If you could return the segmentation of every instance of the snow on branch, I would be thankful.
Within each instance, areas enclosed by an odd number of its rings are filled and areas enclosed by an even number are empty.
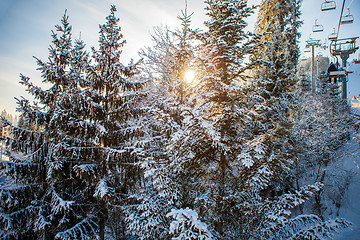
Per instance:
[[[294,194],[283,194],[280,198],[276,203],[277,204],[279,208],[283,208],[289,210],[299,205],[300,205],[310,198],[314,193],[320,191],[320,190],[323,186],[323,184],[321,183],[317,183],[313,185],[309,185],[302,188]]]
[[[34,84],[29,81],[31,79],[21,74],[20,75],[20,79],[21,77],[20,83],[26,87],[28,92],[36,98],[34,99],[38,99],[43,103],[49,103],[52,101],[54,101],[54,95],[52,92],[43,90],[39,87],[34,85]],[[38,62],[40,61],[36,58]]]
[[[11,213],[7,215],[2,214],[3,218],[4,217],[1,221],[6,223],[8,224],[6,229],[7,231],[11,230],[15,230],[19,232],[25,229],[30,228],[31,228],[34,223],[36,220],[35,218],[38,216],[39,206],[29,206],[25,208],[22,208],[19,210]]]
[[[75,225],[73,227],[66,230],[62,232],[57,233],[55,237],[55,239],[62,240],[67,240],[74,239],[85,240],[98,239],[97,236],[97,232],[98,224],[94,221],[97,217],[93,215],[91,215]]]
[[[310,214],[311,215],[300,215],[296,217],[277,224],[266,229],[263,233],[261,239],[292,239],[296,240],[311,239],[332,239],[335,233],[337,233],[342,229],[347,227],[352,224],[343,219],[336,219],[330,220],[323,222],[318,216]]]
[[[16,110],[19,112],[22,112],[22,115],[23,117],[31,119],[36,125],[44,125],[48,122],[49,118],[49,113],[44,112],[42,111],[42,107],[40,107],[36,104],[32,106],[30,105],[29,100],[25,99],[26,98],[21,97],[21,99],[15,98],[17,100],[17,104],[18,106]]]
[[[34,177],[35,179],[40,176],[41,176],[40,171],[41,166],[39,164],[26,162],[22,163],[18,163],[7,161],[2,161],[1,163],[0,161],[0,166],[1,172],[7,176],[16,180],[21,180],[27,177]]]
[[[261,161],[259,160],[263,159],[268,149],[264,142],[265,142],[265,140],[264,136],[260,136],[251,141],[246,144],[247,145],[245,149],[239,154],[238,158],[244,167],[248,168],[252,167],[255,163]]]
[[[351,225],[352,224],[344,219],[340,219],[338,218],[336,219],[330,220],[325,222],[321,222],[296,233],[290,238],[295,240],[310,239],[332,239],[335,233],[338,233],[340,230],[345,228]]]
[[[167,214],[167,217],[172,217],[174,220],[170,224],[170,229],[169,233],[174,236],[177,236],[172,238],[173,240],[190,239],[198,239],[202,240],[209,239],[215,239],[209,230],[207,225],[199,220],[198,215],[196,211],[188,208],[184,209],[172,209],[170,213]]]
[[[314,215],[310,214],[312,215],[301,215],[296,217],[292,219],[286,219],[286,220],[276,224],[264,229],[262,235],[261,233],[262,239],[288,239],[293,235],[302,230],[305,226],[309,226],[310,225],[312,226],[320,222],[321,220],[318,216]]]
[[[6,204],[6,208],[10,209],[25,205],[31,201],[31,199],[36,199],[38,196],[39,190],[39,186],[35,184],[31,184],[33,185],[10,185],[12,186],[6,188],[2,187],[0,194],[1,204]],[[16,199],[16,201],[13,200]]]
[[[99,165],[97,164],[83,164],[79,165],[75,165],[73,168],[77,175],[78,176],[81,178],[97,177],[96,176],[97,174],[99,169]]]
[[[112,189],[113,188],[109,187],[105,178],[102,178],[98,183],[96,187],[95,192],[93,196],[101,199],[105,199],[109,196],[111,195]]]
[[[71,205],[75,203],[75,201],[69,201],[65,200],[59,196],[59,194],[53,188],[52,192],[52,196],[51,203],[52,211],[54,214],[58,214],[58,213],[67,211],[70,209]]]

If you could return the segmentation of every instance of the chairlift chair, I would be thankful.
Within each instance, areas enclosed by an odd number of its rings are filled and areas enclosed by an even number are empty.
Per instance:
[[[305,48],[304,51],[304,53],[310,52],[311,51],[310,48]]]
[[[349,24],[353,23],[354,19],[354,17],[350,14],[349,7],[348,9],[348,14],[347,14],[344,16],[342,16],[341,21],[340,23],[343,24]]]
[[[335,1],[331,1],[325,0],[321,5],[321,11],[327,11],[336,9],[336,5]]]
[[[322,32],[323,30],[323,25],[317,24],[317,20],[316,18],[315,23],[312,29],[313,32]]]
[[[359,54],[358,58],[353,60],[354,64],[360,64],[360,54]]]
[[[329,34],[328,36],[328,40],[332,41],[337,39],[337,34],[335,30],[335,29],[334,27],[333,33]]]

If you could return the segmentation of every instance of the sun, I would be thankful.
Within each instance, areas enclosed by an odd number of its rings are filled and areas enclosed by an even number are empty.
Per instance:
[[[195,74],[196,74],[194,70],[187,70],[184,75],[185,79],[186,82],[188,83],[192,83],[192,82],[195,78]]]

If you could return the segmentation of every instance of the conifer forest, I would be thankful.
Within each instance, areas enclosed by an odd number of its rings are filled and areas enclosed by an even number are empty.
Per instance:
[[[201,239],[265,239],[336,239],[342,232],[359,227],[341,214],[346,202],[345,192],[357,177],[358,172],[339,168],[341,155],[359,155],[359,120],[350,115],[348,105],[339,95],[340,89],[323,74],[318,80],[317,92],[310,90],[310,76],[301,75],[298,66],[300,52],[299,48],[301,0],[262,0],[260,6],[249,6],[246,0],[205,0],[207,19],[202,30],[192,28],[192,14],[186,8],[179,12],[177,28],[156,27],[152,33],[152,46],[143,47],[129,64],[122,61],[122,50],[131,44],[122,33],[118,6],[110,5],[108,15],[99,26],[97,46],[90,46],[72,34],[71,15],[66,12],[53,29],[47,59],[34,58],[43,84],[37,84],[24,73],[19,80],[32,99],[16,96],[19,121],[9,120],[5,111],[1,120],[1,127],[9,127],[12,133],[2,136],[2,154],[8,157],[0,162],[2,183],[0,190],[0,239],[55,239],[59,240],[82,239],[116,240],[121,239]],[[248,18],[258,11],[254,32],[247,31]],[[345,148],[352,143],[353,149]]]

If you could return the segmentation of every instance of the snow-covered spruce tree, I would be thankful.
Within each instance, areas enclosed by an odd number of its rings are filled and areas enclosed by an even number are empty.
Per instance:
[[[309,75],[303,72],[300,73],[300,75],[298,71],[297,82],[295,88],[295,94],[298,96],[303,96],[310,92],[311,90],[311,83]]]
[[[71,35],[71,27],[68,22],[68,18],[65,14],[60,25],[56,25],[56,31],[52,35],[52,44],[49,49],[49,59],[46,63],[37,58],[37,63],[42,74],[43,82],[51,85],[48,89],[44,90],[30,82],[29,78],[21,75],[21,82],[39,103],[32,104],[26,99],[18,100],[20,116],[24,123],[18,127],[12,129],[13,137],[7,140],[12,153],[10,157],[11,161],[2,164],[3,172],[9,178],[14,180],[14,187],[1,189],[1,234],[2,239],[54,239],[58,233],[79,225],[84,227],[77,233],[84,236],[95,234],[96,217],[97,211],[92,211],[89,206],[95,206],[96,202],[92,201],[87,187],[84,181],[75,178],[76,174],[72,169],[82,157],[81,147],[89,147],[93,144],[80,136],[86,133],[75,126],[80,123],[86,126],[87,122],[80,119],[87,113],[86,108],[81,111],[81,107],[87,107],[80,104],[83,99],[79,86],[86,88],[87,84],[83,76],[88,63],[88,56],[84,51],[84,44],[79,41],[73,46]]]
[[[171,237],[170,233],[170,221],[174,215],[168,215],[170,211],[179,209],[188,205],[189,197],[189,188],[184,187],[187,179],[186,172],[178,172],[170,171],[171,139],[174,134],[180,132],[183,127],[183,113],[189,111],[191,104],[189,100],[192,84],[185,81],[185,73],[192,68],[194,52],[193,39],[193,34],[189,27],[191,18],[186,9],[178,18],[181,22],[182,28],[175,31],[171,31],[165,28],[157,28],[153,39],[155,43],[154,48],[147,48],[141,52],[144,57],[144,66],[155,71],[145,77],[152,80],[151,92],[148,96],[148,112],[150,117],[148,120],[148,125],[153,131],[150,149],[147,152],[147,159],[141,163],[147,180],[144,189],[131,197],[139,203],[127,208],[128,215],[127,220],[128,224],[128,233],[136,236],[142,239],[167,239]],[[200,234],[202,230],[199,230],[195,235]]]
[[[298,194],[308,188],[310,194],[320,190],[317,185],[302,188],[298,187],[295,191],[291,168],[296,166],[300,149],[295,147],[295,139],[292,127],[292,113],[291,108],[295,105],[293,91],[296,80],[296,66],[299,52],[297,44],[300,12],[299,11],[301,1],[295,0],[263,0],[259,10],[258,22],[256,26],[257,32],[260,36],[259,46],[252,56],[256,71],[254,81],[251,87],[253,91],[249,97],[253,103],[252,111],[256,112],[254,135],[253,139],[243,153],[243,159],[248,158],[251,162],[249,169],[253,172],[257,172],[252,179],[257,186],[254,192],[258,191],[257,196],[261,199],[258,206],[261,210],[253,214],[253,220],[259,223],[259,231],[251,237],[265,239],[272,238],[276,239],[297,238],[315,238],[319,236],[330,236],[339,229],[345,227],[348,223],[342,219],[338,219],[332,222],[324,222],[318,216],[302,215],[290,219],[290,209],[305,201],[309,196]],[[284,197],[287,203],[283,204]],[[278,231],[279,226],[282,230]],[[283,203],[278,205],[279,201]]]
[[[299,55],[299,51],[297,43],[300,36],[298,30],[301,24],[300,17],[300,10],[301,0],[263,0],[259,9],[259,13],[255,29],[260,38],[259,42],[259,46],[254,52],[252,56],[253,61],[258,63],[258,70],[262,70],[257,73],[261,77],[266,91],[263,95],[271,94],[276,95],[278,91],[283,92],[283,88],[288,89],[288,84],[292,84],[295,79],[289,82],[289,78],[294,78],[296,71],[296,67]]]
[[[97,152],[97,162],[90,166],[79,166],[80,176],[86,178],[90,177],[97,184],[94,195],[98,199],[101,212],[99,223],[101,230],[118,237],[124,234],[124,225],[121,207],[126,203],[127,195],[142,184],[140,170],[136,165],[139,157],[143,155],[144,142],[139,138],[146,135],[146,131],[142,124],[144,115],[140,100],[145,97],[144,84],[134,77],[138,72],[137,67],[138,63],[127,66],[123,65],[120,61],[123,46],[125,42],[121,33],[121,29],[118,25],[119,19],[115,15],[116,10],[115,6],[111,6],[111,14],[106,17],[107,23],[100,25],[99,50],[93,49],[93,56],[95,63],[89,69],[88,79],[93,85],[96,98],[96,103],[91,110],[96,113],[91,120],[98,126],[101,133],[93,140],[99,148]],[[100,232],[100,238],[104,239],[104,232]]]
[[[32,239],[103,239],[107,236],[122,234],[122,216],[114,218],[113,204],[123,204],[123,196],[137,181],[137,170],[133,168],[134,154],[133,140],[140,134],[139,127],[133,120],[140,116],[136,106],[137,99],[135,92],[141,85],[130,80],[136,72],[135,65],[127,67],[119,62],[122,44],[120,30],[117,24],[119,20],[115,16],[116,9],[113,5],[106,24],[100,26],[100,51],[94,51],[96,66],[89,65],[89,58],[82,41],[71,42],[71,27],[68,22],[68,17],[64,16],[61,26],[56,26],[57,32],[53,34],[53,43],[50,47],[49,62],[37,61],[42,74],[43,81],[51,85],[47,91],[33,85],[27,77],[22,76],[22,82],[40,104],[31,105],[26,99],[19,100],[19,109],[27,126],[33,126],[25,129],[13,127],[13,138],[8,141],[12,152],[11,161],[3,164],[3,172],[17,184],[12,188],[2,189],[1,196],[1,225],[3,238]]]
[[[195,94],[191,96],[190,102],[194,103],[194,107],[181,112],[181,127],[174,131],[168,144],[169,152],[169,161],[164,164],[172,185],[163,185],[163,192],[172,190],[177,198],[171,212],[166,215],[172,219],[169,231],[170,237],[177,238],[207,239],[214,238],[236,238],[241,236],[237,210],[233,207],[240,202],[237,187],[238,178],[234,176],[232,164],[236,163],[242,138],[246,133],[244,129],[244,115],[242,103],[242,88],[235,84],[240,81],[243,68],[241,64],[249,47],[242,43],[248,37],[243,30],[246,25],[243,19],[251,13],[253,8],[248,8],[245,1],[206,1],[210,19],[206,24],[209,30],[203,33],[196,33],[198,40],[202,43],[196,57],[196,69],[198,78],[194,87]]]
[[[297,42],[299,36],[298,29],[300,25],[299,18],[300,14],[299,10],[301,1],[295,0],[263,0],[260,6],[258,18],[256,25],[256,32],[260,37],[257,48],[252,55],[252,60],[255,66],[255,76],[252,86],[252,94],[249,96],[254,105],[252,109],[258,114],[254,120],[256,124],[253,130],[255,139],[266,146],[267,158],[275,160],[268,167],[272,175],[271,186],[272,190],[266,189],[273,194],[291,188],[288,169],[294,159],[295,150],[291,138],[291,121],[289,117],[291,113],[291,106],[294,97],[292,93],[294,85],[296,82],[296,69],[299,53]]]
[[[329,77],[327,74],[323,73],[321,73],[318,78],[317,81],[317,92],[321,95],[328,97],[330,97],[330,99],[335,100],[339,103],[340,103],[339,98],[338,98],[340,95],[340,90],[338,84],[333,82],[331,78],[330,80]]]

